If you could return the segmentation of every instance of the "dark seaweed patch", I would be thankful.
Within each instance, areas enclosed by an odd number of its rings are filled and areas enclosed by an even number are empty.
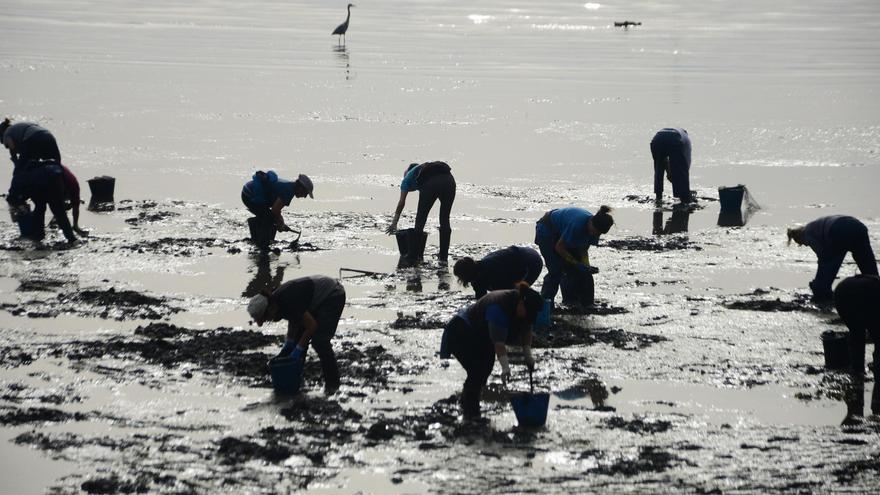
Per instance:
[[[634,459],[619,459],[609,464],[600,464],[600,466],[589,471],[601,474],[613,476],[620,475],[629,477],[648,472],[662,472],[668,469],[681,459],[670,453],[655,446],[645,446],[639,448],[638,456]]]
[[[294,452],[289,448],[283,446],[274,441],[262,444],[252,441],[231,437],[221,439],[217,453],[221,457],[224,464],[239,464],[256,459],[261,459],[271,463],[277,463],[283,461],[292,456]]]
[[[796,311],[811,312],[823,312],[826,310],[817,306],[810,301],[810,296],[806,294],[795,294],[789,301],[784,301],[780,298],[770,299],[755,297],[751,296],[761,296],[769,293],[769,291],[762,289],[757,289],[751,293],[746,295],[748,298],[731,301],[725,301],[722,303],[727,309],[758,311],[767,312],[792,312]]]
[[[0,424],[11,426],[30,423],[77,421],[81,421],[87,419],[87,415],[80,413],[69,413],[56,409],[39,407],[35,408],[12,409],[7,412],[0,415]]]
[[[45,318],[56,317],[63,313],[72,313],[85,317],[114,318],[118,320],[135,319],[157,320],[182,310],[168,305],[169,299],[165,297],[155,297],[131,290],[117,290],[112,287],[106,290],[94,289],[82,289],[58,294],[56,298],[45,300],[33,300],[16,304],[12,303],[3,303],[0,307],[16,317],[22,315],[32,318]]]
[[[614,416],[607,419],[603,422],[605,428],[612,429],[622,429],[633,433],[642,434],[652,434],[665,432],[671,428],[671,422],[664,420],[650,420],[645,417],[636,417],[630,421],[620,416]]]
[[[554,318],[552,327],[548,331],[537,333],[533,343],[534,348],[559,348],[583,345],[593,345],[601,343],[608,344],[618,349],[629,350],[640,350],[659,342],[668,341],[666,337],[655,335],[625,331],[620,329],[604,328],[589,328],[576,325],[564,319]]]
[[[570,315],[587,316],[585,315],[601,316],[625,314],[630,312],[625,308],[613,306],[606,302],[598,302],[592,305],[570,304],[564,305],[554,309],[553,312],[559,315]]]
[[[416,312],[415,315],[407,315],[398,311],[396,320],[389,325],[391,329],[433,329],[442,328],[445,326],[446,322],[445,322],[433,317],[427,317],[425,312]]]
[[[601,246],[623,251],[646,251],[659,252],[681,250],[694,250],[699,251],[703,248],[690,241],[684,236],[665,236],[661,238],[655,237],[636,237],[624,239],[615,239],[604,241]]]
[[[210,237],[163,237],[158,239],[138,242],[121,246],[120,248],[141,253],[145,252],[175,256],[191,256],[213,248],[229,250],[235,248],[240,250],[232,241]]]
[[[850,484],[859,477],[870,476],[877,476],[880,472],[880,452],[874,452],[869,454],[864,458],[848,462],[832,472],[837,478],[838,482]]]
[[[126,223],[137,226],[146,223],[153,223],[162,221],[169,218],[180,216],[179,213],[167,211],[160,211],[151,213],[141,212],[135,217],[125,219]]]
[[[16,290],[19,292],[51,292],[63,286],[68,283],[67,281],[48,278],[30,278],[21,280]]]
[[[148,480],[140,477],[133,480],[126,480],[114,475],[106,477],[93,478],[81,484],[80,488],[87,493],[94,494],[139,493],[148,493],[150,489]]]
[[[168,368],[176,368],[182,363],[192,363],[204,370],[221,370],[244,379],[254,386],[269,386],[266,364],[269,356],[260,352],[246,352],[279,343],[279,337],[252,331],[234,330],[223,328],[201,331],[182,328],[163,323],[158,323],[135,329],[135,335],[146,337],[146,340],[119,337],[98,341],[76,341],[64,344],[50,354],[76,360],[91,360],[101,357],[116,357],[137,356],[148,362]]]
[[[0,366],[7,368],[12,368],[31,364],[35,359],[34,355],[30,352],[25,351],[17,346],[0,347]]]
[[[114,450],[119,451],[129,448],[137,443],[134,439],[126,439],[112,438],[107,436],[88,438],[73,433],[65,432],[48,433],[42,432],[30,431],[19,435],[13,440],[17,444],[24,444],[32,446],[39,449],[57,453],[69,448],[80,448],[86,446],[98,446]]]

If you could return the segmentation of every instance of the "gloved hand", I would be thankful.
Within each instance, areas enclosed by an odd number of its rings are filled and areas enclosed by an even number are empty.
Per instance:
[[[532,355],[530,347],[524,347],[523,351],[524,359],[527,369],[531,372],[533,372],[535,368],[535,361]]]
[[[298,345],[297,345],[291,354],[291,357],[296,361],[300,361],[305,358],[304,357],[306,349]]]
[[[289,356],[294,350],[297,346],[295,341],[286,340],[278,355],[281,356]]]

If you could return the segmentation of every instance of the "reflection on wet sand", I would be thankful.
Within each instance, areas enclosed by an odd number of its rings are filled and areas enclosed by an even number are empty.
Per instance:
[[[415,263],[404,256],[401,256],[397,266],[397,271],[411,269],[411,272],[406,275],[406,290],[410,292],[422,292],[423,289],[421,268],[418,262]]]
[[[688,224],[691,210],[687,208],[674,208],[664,227],[663,222],[663,211],[659,209],[653,212],[653,229],[652,231],[654,235],[665,235],[688,232]]]
[[[270,266],[270,259],[267,254],[257,252],[251,256],[256,266],[255,274],[242,293],[242,297],[252,297],[258,294],[265,289],[273,289],[281,285],[283,281],[286,265],[278,263],[273,277]]]
[[[337,59],[338,66],[345,69],[345,79],[348,81],[352,79],[350,68],[350,61],[348,49],[345,45],[339,45],[332,47]]]
[[[723,227],[741,227],[746,225],[755,210],[749,209],[744,210],[720,211],[718,216],[717,225]]]

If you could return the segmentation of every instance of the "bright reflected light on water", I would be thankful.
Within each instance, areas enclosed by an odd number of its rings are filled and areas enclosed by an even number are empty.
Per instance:
[[[481,24],[486,23],[496,17],[490,15],[472,14],[467,17],[475,24]]]
[[[597,10],[601,8],[601,4],[597,3],[584,3],[584,8],[588,10]]]
[[[596,30],[596,26],[584,25],[562,24],[552,23],[547,24],[532,24],[531,29],[542,30],[574,31]]]

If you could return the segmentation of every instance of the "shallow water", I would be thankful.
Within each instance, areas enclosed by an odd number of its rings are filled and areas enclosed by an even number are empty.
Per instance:
[[[819,334],[840,322],[802,300],[815,267],[812,251],[784,246],[784,227],[827,214],[846,213],[861,217],[880,246],[880,203],[873,199],[880,174],[880,97],[880,7],[872,0],[833,4],[811,1],[756,2],[493,2],[373,2],[355,7],[346,46],[327,35],[344,17],[344,7],[323,2],[41,2],[6,6],[0,25],[8,42],[0,45],[3,113],[43,123],[57,135],[65,161],[81,180],[104,173],[117,177],[116,211],[82,215],[93,236],[76,250],[31,250],[0,217],[0,434],[0,478],[9,492],[136,490],[159,492],[268,492],[303,489],[320,493],[691,491],[870,491],[878,468],[877,421],[843,427],[842,374],[824,371]],[[399,269],[394,239],[383,235],[406,163],[437,159],[451,163],[457,180],[452,258],[533,241],[533,223],[545,210],[567,204],[615,206],[616,226],[590,258],[601,269],[596,292],[610,314],[558,316],[549,344],[537,348],[539,386],[553,392],[547,428],[521,432],[495,378],[483,402],[491,423],[483,428],[460,425],[451,401],[465,376],[457,363],[436,360],[441,324],[470,297],[433,258],[437,237],[432,216],[425,266]],[[259,329],[268,339],[233,331],[250,329],[243,296],[270,282],[310,274],[340,275],[340,267],[387,274],[344,278],[349,300],[334,344],[347,370],[340,394],[324,399],[316,366],[309,369],[306,399],[275,398],[260,365],[280,344],[282,324]],[[744,183],[761,206],[742,228],[718,227],[718,203],[707,199],[683,218],[638,200],[652,193],[649,141],[658,127],[687,127],[695,146],[691,182],[702,198],[717,198],[716,186]],[[251,253],[239,197],[240,185],[256,169],[276,168],[283,177],[308,172],[316,184],[316,200],[295,200],[287,221],[305,231],[300,241],[320,250],[290,250],[289,239],[266,261]],[[135,330],[161,320],[186,329],[157,340]],[[625,31],[612,25],[625,19],[644,23]],[[522,367],[514,363],[515,387],[526,383]],[[401,224],[413,221],[414,197]],[[0,167],[0,181],[8,181],[12,167]],[[781,311],[738,310],[737,304]],[[72,297],[90,289],[93,300]]]

